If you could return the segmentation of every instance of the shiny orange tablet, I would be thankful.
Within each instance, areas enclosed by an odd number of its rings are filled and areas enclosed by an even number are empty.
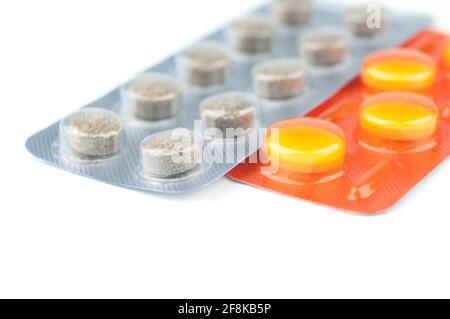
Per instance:
[[[431,57],[422,52],[410,49],[389,49],[391,50],[380,51],[369,56],[364,63],[362,73],[362,78],[363,82],[368,88],[387,91],[396,90],[408,91],[415,90],[422,90],[428,88],[434,84],[436,77],[436,64]]]
[[[267,137],[266,144],[267,156],[271,163],[283,170],[294,173],[307,174],[314,174],[325,173],[336,169],[342,166],[345,158],[346,148],[345,138],[341,129],[337,126],[330,122],[313,118],[302,118],[281,122],[276,124],[271,128]]]
[[[359,122],[361,128],[367,132],[384,139],[396,141],[411,141],[423,139],[431,137],[436,131],[438,123],[438,109],[434,101],[424,96],[414,93],[394,92],[379,94],[364,101],[361,106]]]

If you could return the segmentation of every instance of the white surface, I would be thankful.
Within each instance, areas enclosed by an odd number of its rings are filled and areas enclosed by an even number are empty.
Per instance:
[[[450,165],[446,163],[387,214],[372,218],[358,217],[233,183],[225,179],[205,191],[175,197],[140,193],[102,184],[43,165],[27,154],[23,144],[28,136],[106,92],[135,73],[175,51],[259,3],[251,0],[229,1],[196,0],[134,1],[16,1],[0,2],[0,71],[2,100],[1,131],[0,270],[0,297],[30,297],[205,298],[240,297],[245,298],[388,297],[450,297],[450,211],[449,207]],[[435,15],[438,27],[450,31],[449,2],[440,0],[395,0],[396,7],[420,10]]]

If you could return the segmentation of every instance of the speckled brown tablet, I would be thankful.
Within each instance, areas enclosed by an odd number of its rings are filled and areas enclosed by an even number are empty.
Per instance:
[[[179,85],[173,80],[167,77],[162,77],[149,75],[145,75],[134,80],[125,90],[125,100],[124,98],[125,107],[138,118],[143,120],[154,121],[166,119],[174,117],[178,114],[180,101],[181,89]]]
[[[291,27],[295,27],[303,25],[307,23],[310,19],[313,12],[313,6],[311,0],[273,0],[272,7],[272,14],[275,20],[278,24],[287,26]]]
[[[256,107],[253,101],[245,94],[233,94],[227,93],[212,97],[206,100],[201,104],[200,109],[204,127],[205,130],[216,129],[221,133],[219,137],[232,138],[242,136],[250,129],[254,127],[256,114]],[[231,132],[233,136],[229,136]]]
[[[274,40],[274,28],[271,22],[267,19],[260,17],[248,17],[235,21],[232,25],[230,31],[230,36],[231,46],[239,53],[251,55],[271,53]]]
[[[202,45],[186,50],[180,57],[178,66],[180,75],[185,83],[194,86],[203,87],[207,87],[223,85],[226,83],[228,74],[229,64],[229,59],[226,51],[216,46],[210,45]]]
[[[379,15],[377,17],[375,12],[369,10],[374,6],[367,5],[360,5],[349,8],[344,15],[344,21],[346,26],[348,30],[358,37],[364,37],[368,38],[376,36],[384,32],[387,24],[387,11],[381,8],[378,8]]]
[[[119,153],[122,145],[123,135],[123,125],[121,119],[113,113],[106,111],[82,111],[72,116],[68,122],[67,133],[67,137],[70,148],[77,153],[87,156],[98,157],[111,156]]]
[[[201,146],[191,131],[182,129],[167,131],[155,134],[145,139],[141,145],[142,162],[145,175],[149,177],[162,178],[168,178],[178,176],[194,169],[199,165],[201,157]]]
[[[253,72],[255,89],[258,96],[268,99],[286,99],[294,97],[298,95],[304,91],[306,80],[306,74],[302,65],[299,61],[291,60],[273,60],[260,65],[255,68]]]
[[[349,45],[347,37],[340,33],[328,32],[319,32],[321,33],[311,34],[301,39],[301,51],[303,57],[308,64],[315,66],[333,66],[342,63],[347,57],[349,53]]]

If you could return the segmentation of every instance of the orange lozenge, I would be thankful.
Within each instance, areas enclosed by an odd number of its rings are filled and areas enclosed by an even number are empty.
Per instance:
[[[423,139],[431,137],[436,131],[438,124],[438,109],[434,101],[424,96],[415,93],[395,92],[382,93],[367,99],[362,103],[360,111],[359,122],[360,128],[369,133],[381,138],[394,141],[411,141]]]
[[[422,90],[428,88],[434,84],[436,77],[436,64],[431,57],[424,53],[415,50],[407,49],[392,49],[377,52],[368,56],[363,64],[362,75],[362,81],[367,87],[378,90],[391,91],[409,91]]]
[[[266,140],[267,157],[271,162],[271,164],[276,166],[285,171],[303,174],[316,174],[325,173],[341,167],[345,159],[346,147],[345,137],[341,129],[333,123],[313,118],[303,118],[294,120],[286,121],[275,124],[270,130]]]

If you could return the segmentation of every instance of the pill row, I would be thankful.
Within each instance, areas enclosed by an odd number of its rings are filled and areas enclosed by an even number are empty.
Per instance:
[[[239,19],[232,24],[229,30],[229,42],[234,51],[243,54],[252,55],[266,53],[270,51],[274,42],[275,28],[287,28],[292,30],[301,27],[310,23],[314,12],[314,5],[312,0],[273,0],[270,11],[272,18],[254,17]],[[369,5],[365,4],[351,7],[346,10],[341,18],[342,29],[346,29],[354,36],[360,38],[371,38],[381,34],[385,29],[388,24],[388,13],[378,5],[373,4]],[[319,48],[322,43],[318,43],[314,48]]]
[[[306,183],[311,182],[325,181],[329,182],[332,178],[343,175],[345,159],[347,155],[347,144],[345,136],[339,126],[328,120],[309,118],[296,119],[278,123],[272,127],[266,141],[265,150],[265,157],[277,172],[277,179],[281,176],[287,177],[290,182]],[[359,116],[359,126],[361,130],[356,136],[360,145],[371,152],[390,153],[424,151],[435,145],[439,114],[438,108],[434,101],[416,93],[390,92],[388,93],[381,93],[367,99],[361,104]]]
[[[227,90],[227,81],[230,71],[230,60],[225,50],[214,44],[203,44],[189,49],[178,58],[178,72],[181,83],[175,78],[164,74],[146,74],[138,76],[122,88],[122,98],[124,102],[125,113],[144,121],[157,121],[176,117],[180,111],[181,94],[185,85],[191,86],[215,88],[219,91]],[[306,82],[306,68],[300,59],[288,58],[270,59],[255,66],[252,73],[255,91],[258,97],[271,100],[279,100],[288,99],[300,95],[304,90]],[[330,67],[342,64],[348,56],[349,50],[349,42],[345,35],[336,31],[327,31],[312,34],[304,38],[302,43],[304,60],[310,64]]]
[[[257,99],[250,94],[235,92],[229,92],[208,97],[200,105],[203,132],[197,135],[191,130],[180,128],[159,132],[145,138],[140,145],[143,172],[142,176],[150,178],[178,178],[180,174],[188,173],[200,165],[199,144],[209,144],[216,139],[225,141],[229,139],[231,143],[253,131],[258,118],[259,106]],[[124,142],[124,137],[127,127],[120,116],[109,110],[94,108],[87,108],[70,115],[61,122],[60,129],[58,151],[61,158],[79,163],[93,164],[114,159],[127,151]],[[161,100],[156,103],[167,104]],[[177,156],[182,159],[177,163]]]
[[[72,160],[93,162],[112,159],[117,156],[123,151],[124,131],[124,126],[121,118],[111,111],[91,108],[80,111],[70,116],[61,123],[60,143],[59,148],[60,155]],[[151,178],[163,178],[180,175],[192,170],[199,164],[199,143],[190,130],[180,130],[162,132],[145,139],[140,145],[142,164],[141,176]],[[184,160],[176,163],[174,159],[175,154]]]

